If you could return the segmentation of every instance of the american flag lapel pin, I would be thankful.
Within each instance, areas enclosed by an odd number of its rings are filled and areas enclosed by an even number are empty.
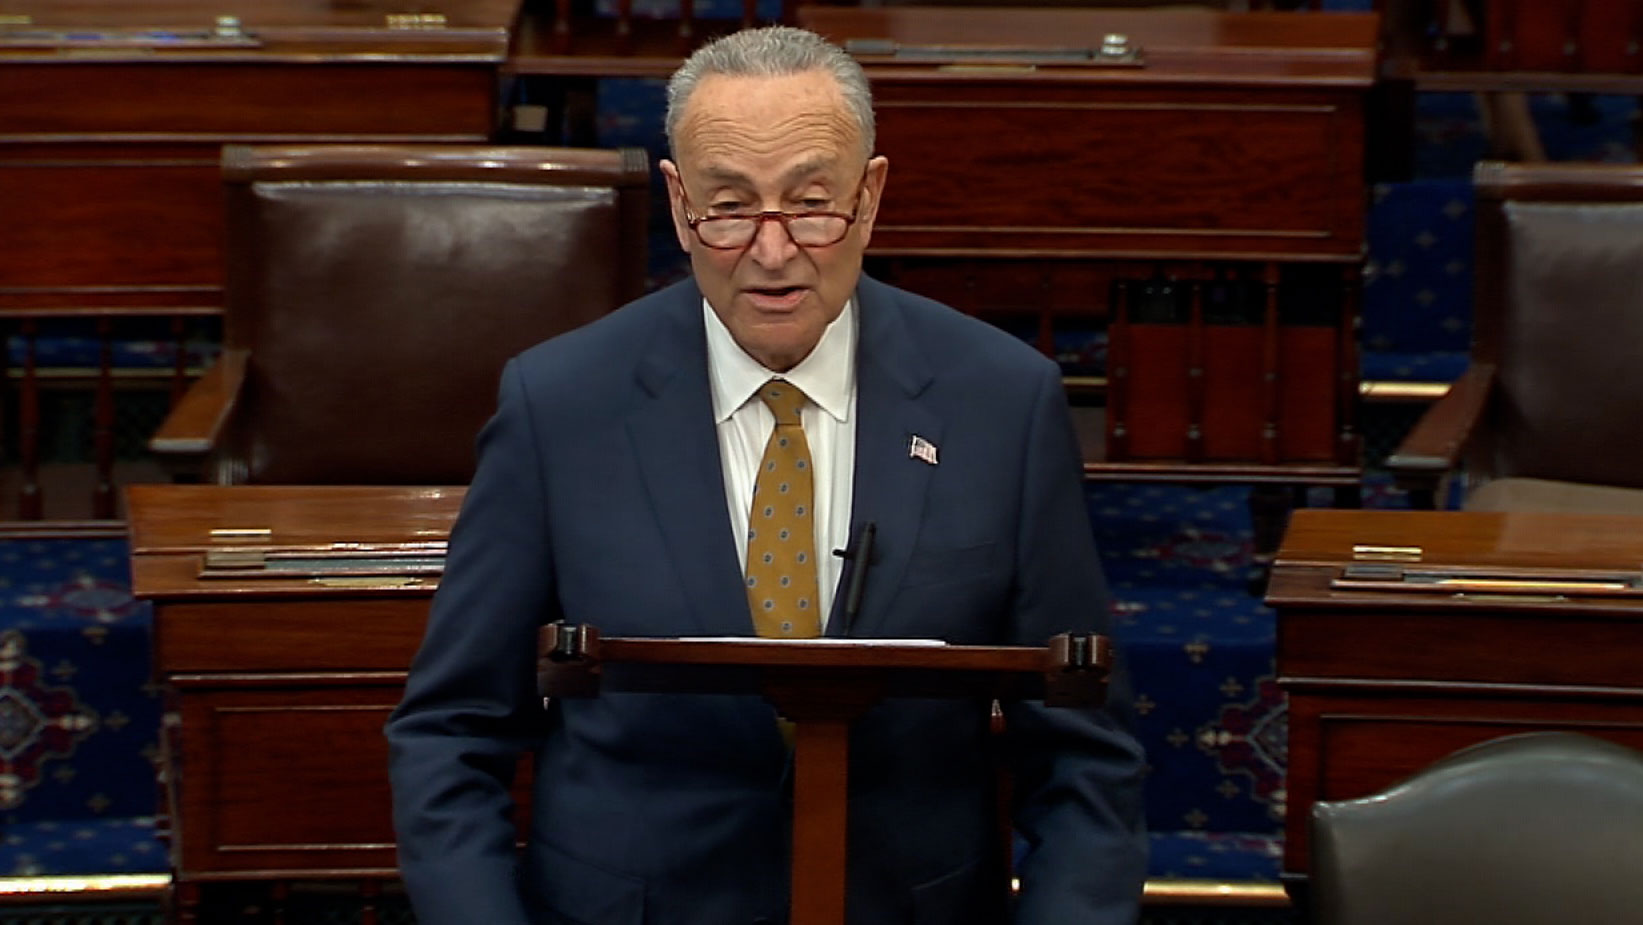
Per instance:
[[[918,459],[932,466],[938,465],[938,453],[937,446],[923,437],[915,434],[911,437],[909,451],[910,458]]]

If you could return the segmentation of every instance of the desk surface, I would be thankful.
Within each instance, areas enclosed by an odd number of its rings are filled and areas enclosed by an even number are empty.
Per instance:
[[[1643,523],[1631,516],[1515,512],[1511,513],[1410,511],[1313,510],[1296,511],[1278,555],[1280,564],[1330,564],[1351,560],[1354,545],[1419,546],[1423,562],[1525,566],[1634,568],[1643,563]]]
[[[505,56],[521,0],[473,0],[442,6],[437,13],[410,13],[424,8],[391,0],[357,0],[345,4],[319,0],[149,0],[139,3],[98,0],[0,0],[0,59],[140,61],[263,59],[285,55],[366,57],[372,59],[424,56],[459,57],[498,62]],[[233,17],[237,22],[225,31],[219,30],[220,17]]]
[[[1643,594],[1636,588],[1603,593],[1558,594],[1555,589],[1522,588],[1520,593],[1435,594],[1430,592],[1338,586],[1347,564],[1472,575],[1484,574],[1516,580],[1578,581],[1608,575],[1620,582],[1643,575],[1643,520],[1631,516],[1518,513],[1306,510],[1295,512],[1274,565],[1266,601],[1272,606],[1346,608],[1415,607],[1427,611],[1487,607],[1498,610],[1537,611],[1599,611],[1643,616]]]
[[[445,540],[467,489],[463,487],[417,486],[151,485],[130,485],[127,490],[132,555],[199,552],[237,544],[296,548],[344,542],[385,543]],[[224,529],[268,532],[260,535],[213,536],[213,531]]]
[[[910,78],[920,74],[944,81],[963,76],[1136,83],[1214,82],[1221,85],[1284,84],[1368,86],[1375,80],[1377,17],[1371,14],[1230,13],[1217,11],[1136,9],[872,8],[805,6],[798,12],[799,23],[841,43],[862,39],[887,39],[918,53],[914,56],[859,53],[858,57],[871,75]],[[1140,66],[1037,63],[1034,67],[968,66],[926,58],[930,46],[964,49],[967,53],[998,46],[1052,49],[1096,49],[1111,35],[1121,35],[1140,50]]]
[[[1020,8],[876,8],[830,7],[811,4],[800,7],[796,23],[842,43],[853,38],[883,38],[914,45],[1100,46],[1108,34],[1123,34],[1142,48],[1147,65],[1137,68],[1046,66],[1017,72],[1035,79],[1053,79],[1143,82],[1194,80],[1253,84],[1301,82],[1369,86],[1375,78],[1377,16],[1358,14],[1231,13],[1207,10]],[[587,30],[574,36],[575,54],[560,52],[551,9],[542,3],[522,16],[507,67],[513,73],[540,74],[667,77],[684,57],[677,22],[636,21],[620,43],[613,34]],[[899,64],[888,58],[862,55],[862,64],[878,76],[888,69],[951,80],[955,73],[937,66]],[[734,26],[735,22],[703,21],[693,24],[703,40]],[[1009,68],[994,68],[989,76],[1011,79]]]

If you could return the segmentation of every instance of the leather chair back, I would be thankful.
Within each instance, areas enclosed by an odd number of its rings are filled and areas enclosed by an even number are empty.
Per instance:
[[[474,437],[494,409],[499,373],[508,356],[600,316],[643,293],[649,176],[643,151],[425,145],[421,146],[227,146],[222,161],[229,219],[225,346],[249,349],[250,361],[227,462],[233,482],[466,484],[474,467]]]
[[[1470,468],[1487,478],[1527,478],[1643,488],[1643,368],[1638,345],[1643,343],[1643,167],[1602,165],[1499,165],[1483,165],[1477,174],[1479,271],[1474,359],[1495,364],[1497,372],[1490,416]]]
[[[1547,925],[1567,922],[1608,925],[1636,922],[1643,897],[1643,753],[1603,740],[1568,732],[1540,732],[1502,737],[1457,752],[1382,793],[1362,799],[1315,803],[1311,818],[1311,891],[1314,925],[1386,925],[1390,923],[1442,923],[1446,925]]]

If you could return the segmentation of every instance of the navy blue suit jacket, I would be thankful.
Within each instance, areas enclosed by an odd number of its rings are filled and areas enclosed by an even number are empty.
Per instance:
[[[481,435],[479,467],[452,535],[447,569],[402,703],[387,727],[401,866],[422,925],[545,922],[587,925],[737,925],[786,920],[790,813],[789,758],[767,705],[755,697],[618,694],[558,702],[544,713],[534,690],[534,642],[539,624],[560,619],[593,624],[610,636],[753,634],[726,503],[711,404],[700,292],[686,281],[515,357],[502,376],[498,411]],[[877,551],[852,635],[935,638],[955,643],[1040,645],[1061,630],[1106,631],[1108,602],[1080,488],[1078,455],[1056,366],[1011,336],[930,301],[864,278],[859,282],[858,410],[852,524],[877,523]],[[850,925],[996,925],[998,884],[994,757],[985,702],[902,700],[876,705],[852,730],[849,907]],[[1032,848],[1017,871],[1025,882],[1016,921],[1036,925],[1134,922],[1145,865],[1139,794],[1142,754],[1126,728],[1123,683],[1106,711],[1054,710],[1032,702],[1008,708],[1005,753],[1011,766],[1016,826]],[[528,852],[517,854],[508,787],[518,754],[535,758]],[[936,466],[909,455],[913,434],[939,447]],[[837,598],[829,633],[843,631]]]

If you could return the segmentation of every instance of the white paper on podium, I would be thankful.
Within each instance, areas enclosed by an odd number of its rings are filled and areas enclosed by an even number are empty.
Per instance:
[[[745,636],[725,636],[693,637],[677,637],[680,642],[719,642],[855,646],[905,646],[938,647],[948,645],[944,640],[920,638],[898,638],[812,637],[790,638]]]

